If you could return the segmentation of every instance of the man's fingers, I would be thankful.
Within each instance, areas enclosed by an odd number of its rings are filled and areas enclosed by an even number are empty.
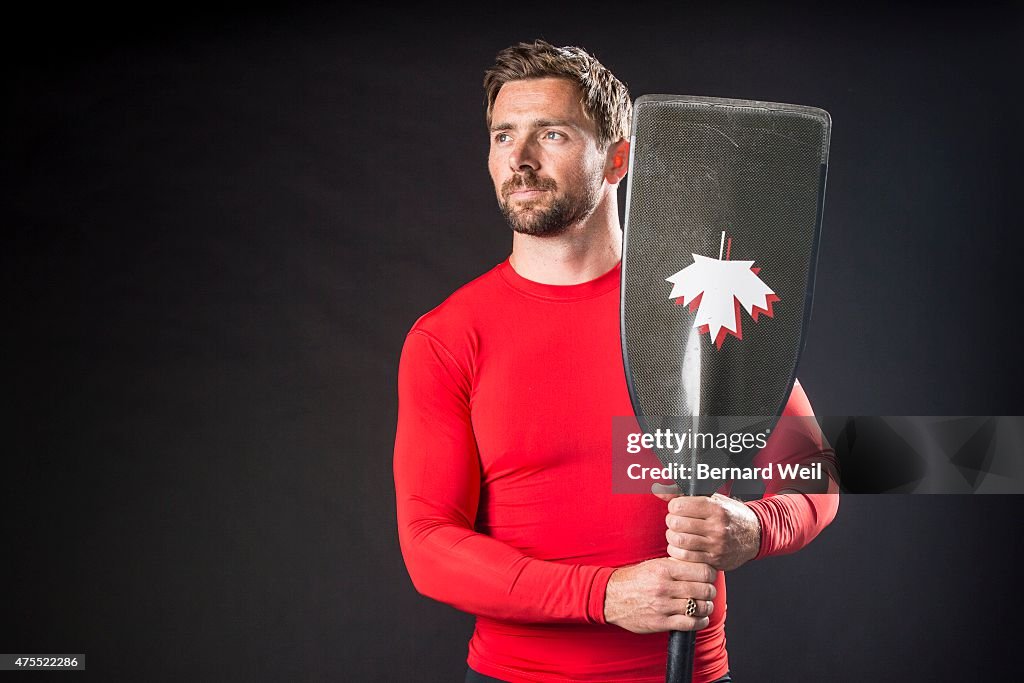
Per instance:
[[[700,563],[714,565],[714,559],[710,552],[691,550],[677,547],[670,543],[667,547],[667,552],[669,556],[677,560],[694,563]]]
[[[671,589],[671,596],[666,596],[674,601],[679,600],[685,601],[689,599],[708,601],[713,601],[717,594],[717,590],[713,584],[694,582],[675,582]]]
[[[713,502],[712,499],[706,496],[676,496],[668,499],[668,509],[669,513],[685,517],[689,517],[699,519],[707,519],[718,507],[717,502]]]
[[[711,537],[716,530],[714,525],[705,520],[681,516],[670,513],[665,517],[666,527],[671,530],[678,532],[707,537]]]
[[[677,531],[670,528],[665,531],[665,537],[668,544],[683,549],[698,551],[709,551],[714,549],[710,547],[713,540],[704,535]]]
[[[682,562],[674,560],[666,565],[674,582],[692,582],[698,584],[714,584],[717,574],[717,570],[710,566],[702,563]],[[686,595],[682,597],[699,597],[692,595]]]
[[[667,558],[659,562],[662,571],[668,572],[660,577],[658,591],[660,597],[670,600],[685,600],[691,598],[698,600],[714,600],[717,594],[717,590],[714,584],[718,573],[716,569],[708,564]]]
[[[670,614],[687,616],[699,618],[709,616],[713,613],[714,607],[713,601],[702,599],[693,599],[693,613],[689,612],[691,602],[687,599],[675,599],[669,604]]]
[[[666,526],[671,529],[678,531],[705,535],[705,531],[710,529],[711,525],[703,518],[696,518],[683,516],[670,512],[665,517]]]
[[[682,609],[681,613],[687,616],[702,617],[710,616],[714,610],[714,603],[712,600],[700,599],[693,599],[692,603],[693,609],[692,614],[690,611],[691,604],[689,600],[682,600],[678,606]]]
[[[673,615],[666,620],[670,631],[697,631],[706,628],[710,623],[708,617],[691,617],[683,615]]]

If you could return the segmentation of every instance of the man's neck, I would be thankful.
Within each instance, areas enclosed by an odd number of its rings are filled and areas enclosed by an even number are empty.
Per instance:
[[[616,197],[612,194],[600,203],[592,215],[580,223],[572,226],[565,232],[557,236],[539,237],[515,233],[510,263],[519,275],[529,280],[543,284],[566,285],[578,284],[596,279],[611,270],[621,258],[622,235],[619,223]]]

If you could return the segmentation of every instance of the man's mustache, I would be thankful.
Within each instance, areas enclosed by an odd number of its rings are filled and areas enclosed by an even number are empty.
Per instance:
[[[545,191],[557,189],[557,184],[552,178],[541,178],[532,172],[526,173],[517,173],[503,183],[501,192],[503,199],[507,200],[512,192],[523,190],[534,190]]]

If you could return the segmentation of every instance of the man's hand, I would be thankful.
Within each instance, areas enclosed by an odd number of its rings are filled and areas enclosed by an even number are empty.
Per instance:
[[[739,567],[756,556],[760,548],[761,534],[760,523],[753,511],[741,502],[717,493],[710,497],[702,496],[675,496],[671,494],[657,493],[658,497],[668,501],[667,530],[668,552],[671,557],[690,562],[704,563],[722,571],[728,571]]]
[[[688,562],[667,558],[659,558],[614,570],[607,585],[604,608],[606,621],[635,633],[650,633],[670,631],[695,631],[707,627],[714,606],[716,570],[706,564]],[[696,610],[693,616],[686,616],[689,597],[696,602]]]

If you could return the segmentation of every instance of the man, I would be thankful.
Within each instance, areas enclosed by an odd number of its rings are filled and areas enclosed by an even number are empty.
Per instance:
[[[616,188],[627,172],[631,102],[627,88],[585,50],[537,41],[504,49],[485,77],[490,148],[488,164],[500,208],[514,231],[511,257],[461,289],[415,323],[406,340],[399,369],[399,412],[394,463],[401,547],[413,582],[421,593],[478,616],[469,648],[467,681],[664,681],[667,631],[698,630],[694,681],[729,681],[725,636],[725,571],[758,557],[794,551],[809,542],[836,514],[836,497],[780,493],[746,504],[721,495],[701,498],[612,495],[610,457],[613,416],[632,415],[622,363],[618,325],[621,244]],[[811,414],[801,387],[795,385],[786,413]],[[821,445],[811,438],[785,446],[823,457]]]

